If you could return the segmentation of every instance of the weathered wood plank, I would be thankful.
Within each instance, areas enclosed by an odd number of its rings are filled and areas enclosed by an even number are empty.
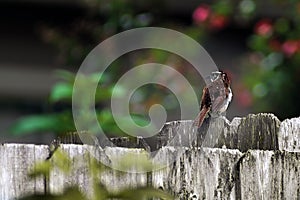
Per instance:
[[[240,178],[239,176],[240,184],[241,198],[248,200],[278,199],[283,199],[296,200],[300,199],[300,153],[293,152],[267,151],[251,150],[245,154],[240,163],[239,170]]]
[[[152,172],[152,183],[155,187],[170,191],[180,199],[235,199],[235,180],[236,164],[243,154],[237,150],[219,149],[214,148],[194,149],[189,149],[185,148],[181,149],[164,148],[164,153],[156,160],[167,160],[174,156],[174,151],[177,157],[174,163],[169,163],[169,166],[163,169]]]
[[[192,121],[179,121],[167,123],[158,135],[146,140],[151,142],[151,151],[160,149],[159,153],[153,153],[154,163],[169,164],[166,168],[147,173],[128,173],[123,176],[115,170],[109,170],[102,175],[101,180],[112,191],[116,191],[126,187],[144,186],[149,184],[162,189],[170,191],[180,199],[196,198],[203,199],[300,199],[300,117],[286,120],[281,123],[273,114],[260,114],[256,115],[249,115],[243,118],[234,118],[231,123],[225,118],[217,118],[211,120],[210,128],[205,127],[198,131],[191,128]],[[117,169],[118,160],[131,153],[137,158],[145,154],[144,150],[140,149],[143,145],[141,139],[131,140],[127,138],[112,139],[117,145],[132,148],[106,147],[103,152],[93,146],[68,144],[60,145],[71,159],[73,170],[67,175],[56,169],[51,173],[48,181],[41,178],[32,181],[27,177],[27,173],[37,161],[46,159],[49,154],[47,145],[10,144],[0,145],[0,199],[6,200],[16,198],[28,193],[44,193],[45,191],[53,193],[61,193],[65,187],[77,184],[82,191],[89,195],[91,194],[91,182],[88,168],[88,164],[91,159],[89,153],[106,163],[110,163]],[[132,168],[133,172],[139,171],[139,168]],[[205,148],[198,148],[201,144]]]
[[[48,192],[54,194],[58,194],[63,192],[65,188],[76,185],[84,192],[88,194],[90,192],[89,188],[91,188],[89,177],[89,172],[87,168],[87,163],[89,163],[88,151],[85,146],[81,145],[67,144],[65,145],[61,145],[62,149],[70,159],[72,162],[72,166],[67,166],[65,167],[70,167],[71,171],[68,173],[64,172],[57,168],[54,169],[50,174],[48,182]],[[64,163],[66,165],[69,163]]]
[[[39,192],[39,193],[43,193],[45,189],[43,179],[39,178],[35,180],[30,179],[27,175],[32,168],[36,161],[41,160],[45,160],[48,155],[48,146],[44,145],[39,145],[39,146],[27,144],[5,144],[0,146],[0,200],[7,200],[22,196],[23,195],[28,193],[31,194]]]
[[[262,113],[257,115],[250,114],[246,118],[242,118],[237,130],[238,138],[238,149],[244,152],[250,149],[273,150],[278,150],[278,136],[277,136],[280,124],[280,122],[275,115],[271,114]]]
[[[129,173],[123,176],[115,171],[109,171],[102,176],[102,181],[108,186],[111,191],[116,191],[126,187],[130,187],[143,186],[149,183],[158,188],[170,191],[180,199],[196,198],[201,199],[294,199],[300,198],[300,153],[295,152],[265,151],[258,150],[254,151],[249,151],[244,154],[236,150],[212,148],[182,148],[164,147],[161,152],[155,159],[156,163],[168,161],[169,165],[165,168],[148,173]],[[27,193],[43,192],[44,186],[42,180],[33,181],[28,179],[26,175],[28,170],[33,164],[35,159],[45,159],[47,156],[47,148],[41,148],[41,152],[37,151],[38,146],[30,145],[27,148],[22,145],[5,145],[1,147],[1,167],[2,165],[0,182],[1,188],[1,199],[9,199],[23,195]],[[89,172],[86,165],[91,158],[87,155],[88,148],[95,148],[84,145],[62,145],[62,149],[71,157],[73,169],[69,175],[65,175],[60,172],[55,170],[51,175],[47,184],[51,193],[60,193],[63,189],[73,184],[77,184],[85,192],[89,195],[91,187],[89,176]],[[115,156],[121,156],[129,153],[143,151],[139,149],[115,148],[110,147],[105,151],[105,155],[113,161]],[[13,160],[8,162],[8,157]],[[35,155],[35,157],[29,156],[29,154]],[[101,157],[104,154],[97,154]],[[175,159],[174,163],[171,161]]]
[[[127,154],[135,153],[137,156],[141,151],[145,151],[142,149],[131,149],[116,147],[107,147],[104,152],[100,153],[96,147],[85,145],[64,144],[60,146],[72,162],[71,171],[70,173],[66,173],[56,168],[50,175],[49,182],[49,192],[55,194],[61,193],[68,187],[76,185],[80,187],[78,188],[87,195],[91,195],[92,190],[92,186],[91,173],[88,169],[91,158],[92,155],[98,160],[108,159],[112,162],[118,160]],[[107,186],[109,191],[118,191],[122,189],[130,187],[145,186],[147,185],[147,173],[124,173],[122,174],[116,170],[108,170],[102,174],[100,178],[103,184]],[[120,168],[120,166],[115,166],[119,164],[118,162],[110,164],[116,169]],[[134,172],[136,171],[132,169]]]
[[[155,136],[145,139],[149,144],[152,151],[159,149],[163,146],[171,146],[200,147],[198,146],[220,148],[225,147],[229,149],[238,149],[243,152],[245,152],[250,149],[273,150],[277,150],[300,151],[300,117],[286,120],[281,123],[275,115],[268,113],[262,113],[258,114],[250,114],[244,118],[236,117],[230,122],[224,117],[217,118],[209,120],[210,124],[208,129],[208,122],[204,123],[205,128],[204,128],[199,131],[192,127],[193,120],[189,120],[175,121],[166,123],[160,132]],[[124,137],[120,138],[110,138],[116,146],[132,148],[145,148],[139,138],[129,138]]]
[[[109,191],[116,191],[130,187],[135,188],[139,186],[146,186],[147,184],[147,173],[142,173],[140,172],[144,169],[139,169],[137,163],[135,163],[133,159],[137,159],[138,156],[145,153],[143,149],[132,149],[116,147],[112,148],[113,147],[109,147],[105,149],[105,153],[112,163],[111,163],[114,170],[109,171],[111,172],[106,173],[102,179],[103,183],[108,187]],[[127,165],[132,165],[131,169],[126,169],[131,173],[124,173],[124,171],[120,171],[120,168],[121,169],[125,170],[123,164],[127,164],[127,163],[121,162],[122,163],[118,162],[123,159],[124,162],[124,157],[131,159],[126,162],[132,162]]]
[[[300,117],[285,121],[281,123],[275,115],[266,113],[261,113],[256,115],[252,114],[242,118],[234,118],[230,123],[226,118],[222,117],[211,120],[209,128],[195,132],[195,130],[191,129],[192,121],[179,121],[166,123],[159,134],[156,137],[157,144],[156,149],[166,145],[171,146],[184,146],[188,147],[201,145],[204,147],[211,147],[220,148],[225,147],[229,149],[238,149],[243,152],[245,152],[250,149],[273,150],[281,150],[298,151],[300,148]],[[172,144],[167,143],[178,134],[177,141]],[[283,145],[283,139],[285,142]]]
[[[279,144],[279,149],[282,150],[298,152],[300,152],[300,117],[297,118],[287,119],[283,121],[280,125],[278,136]]]

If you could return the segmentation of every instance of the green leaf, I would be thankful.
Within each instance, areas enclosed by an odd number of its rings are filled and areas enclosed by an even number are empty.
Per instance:
[[[29,172],[29,176],[32,178],[35,178],[42,175],[46,177],[49,177],[50,172],[52,168],[52,165],[51,164],[48,160],[46,161],[39,162],[35,164],[33,169]]]
[[[114,92],[114,97],[121,98],[122,96],[123,98],[126,93],[126,92],[125,88],[119,85],[117,86],[110,86],[106,87],[100,86],[97,87],[96,95],[95,99],[97,103],[98,102],[110,100],[111,97]]]
[[[52,89],[50,96],[50,101],[52,102],[56,102],[62,100],[71,100],[72,98],[73,85],[72,85],[68,83],[56,83]]]
[[[109,109],[105,109],[101,111],[97,114],[97,115],[99,122],[103,124],[109,123],[113,122],[113,117],[111,111],[107,110]]]
[[[80,191],[77,187],[71,187],[67,189],[66,189],[63,195],[60,195],[56,197],[56,200],[87,200],[87,199]]]
[[[52,162],[53,160],[53,165],[55,165],[57,167],[62,171],[66,173],[70,172],[72,164],[72,163],[70,159],[66,153],[61,150],[61,148],[58,148],[54,153],[52,157],[51,158]]]
[[[107,199],[108,191],[106,187],[101,183],[100,178],[100,174],[108,170],[110,170],[110,168],[106,166],[99,161],[93,157],[90,157],[89,167],[92,183],[93,191],[94,191],[93,195],[93,199],[98,200],[103,200]]]
[[[160,198],[164,200],[173,200],[174,198],[173,196],[162,190],[149,187],[140,187],[142,188],[132,189],[126,189],[120,192],[115,194],[112,194],[108,197],[113,198],[117,198],[125,200],[138,200],[156,197],[156,198]]]
[[[110,88],[106,87],[102,87],[100,86],[98,87],[97,88],[95,97],[95,101],[97,102],[101,102],[109,100],[111,97],[111,93],[112,93]]]
[[[81,193],[79,189],[75,187],[71,187],[71,188],[66,189],[64,193],[59,195],[43,194],[37,194],[25,197],[20,198],[19,200],[87,200],[87,198]]]
[[[44,161],[38,162],[34,165],[33,169],[29,172],[29,176],[32,178],[34,178],[38,176],[43,175],[47,177],[49,177],[50,171],[55,167],[56,167],[60,170],[65,173],[69,173],[71,169],[72,163],[70,159],[66,153],[61,150],[61,148],[57,148],[54,152],[50,159]]]
[[[153,56],[156,61],[156,62],[161,63],[165,63],[169,57],[169,55],[166,51],[155,49],[151,49],[151,56]]]
[[[132,151],[124,155],[123,154],[121,158],[120,156],[112,157],[111,159],[115,166],[119,166],[117,167],[124,170],[134,170],[138,172],[141,171],[150,171],[155,169],[159,167],[162,167],[157,163],[153,163],[149,156],[149,153],[145,151],[141,151],[137,152]]]
[[[229,1],[224,0],[222,1],[217,1],[217,3],[213,4],[212,7],[214,11],[218,14],[224,15],[228,15],[232,13],[233,9],[233,7]]]
[[[120,98],[120,97],[124,97],[127,92],[126,93],[126,88],[125,88],[120,85],[115,85],[110,88],[111,92],[111,94],[114,94],[114,96]]]
[[[20,119],[10,128],[10,132],[15,136],[19,136],[32,133],[42,132],[46,132],[48,131],[53,132],[57,134],[63,134],[69,132],[75,131],[74,121],[73,120],[72,113],[69,112],[71,111],[67,111],[61,113],[55,114],[35,115],[24,117]]]
[[[268,39],[266,37],[257,35],[253,35],[249,38],[248,43],[249,47],[254,50],[257,51],[264,52],[262,53],[267,53],[269,49],[268,44]]]
[[[90,75],[86,78],[88,78],[92,80],[90,81],[96,82],[100,84],[104,83],[109,81],[110,79],[109,75],[106,73],[94,73]]]
[[[56,196],[49,194],[36,194],[34,195],[27,196],[17,199],[20,200],[57,200]]]
[[[24,134],[36,132],[41,131],[51,131],[56,130],[57,127],[60,122],[57,117],[56,115],[33,115],[35,116],[31,116],[22,118],[15,123],[11,128],[11,130],[10,130],[13,135],[24,135]]]
[[[284,34],[288,32],[290,27],[289,22],[288,20],[284,18],[281,18],[276,21],[274,26],[276,31],[282,34]]]
[[[104,109],[106,110],[102,110],[96,114],[99,122],[101,125],[101,127],[106,134],[110,134],[122,136],[124,135],[124,132],[120,129],[116,123],[114,118],[110,110]],[[131,116],[123,117],[120,120],[121,126],[126,127],[128,129],[132,128],[132,123],[135,123],[140,126],[144,126],[149,125],[149,121],[147,118],[137,114],[131,114]],[[150,126],[146,128],[149,132],[153,132],[156,130],[155,127]]]
[[[55,70],[55,73],[56,77],[60,78],[65,81],[69,83],[73,83],[75,79],[75,74],[66,70],[58,69],[60,70]]]
[[[150,122],[147,118],[137,114],[132,114],[131,116],[133,120],[137,125],[141,126],[145,126],[149,124]]]

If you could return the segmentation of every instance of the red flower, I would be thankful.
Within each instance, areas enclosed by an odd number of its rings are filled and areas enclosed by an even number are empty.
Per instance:
[[[267,19],[264,19],[260,21],[255,25],[255,33],[262,36],[268,36],[272,35],[273,31],[273,27],[271,21]]]
[[[237,105],[240,107],[246,108],[251,106],[253,103],[253,97],[250,91],[241,83],[237,83],[237,88],[232,88],[234,89],[234,93],[236,98]]]
[[[239,106],[244,107],[248,107],[252,105],[253,101],[251,93],[247,90],[246,89],[241,91],[240,91],[237,96]]]
[[[196,9],[193,14],[193,18],[195,22],[199,24],[207,20],[211,12],[209,7],[206,5],[202,5],[197,8]]]
[[[289,40],[285,41],[282,45],[282,50],[287,56],[291,56],[295,53],[296,53],[297,50],[299,50],[299,41],[295,40]]]
[[[211,16],[210,21],[210,27],[213,29],[221,29],[225,27],[227,25],[228,21],[227,17],[223,15],[222,15],[215,14]]]

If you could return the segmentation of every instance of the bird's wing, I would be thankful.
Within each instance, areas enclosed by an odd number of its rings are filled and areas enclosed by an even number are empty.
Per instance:
[[[197,126],[198,128],[201,127],[202,124],[206,116],[210,110],[210,107],[203,107],[200,111],[196,118],[195,119],[193,123],[193,126]]]
[[[224,95],[220,95],[222,96],[218,96],[212,103],[212,111],[215,112],[221,110],[222,106],[223,107],[226,100],[226,96]]]
[[[193,123],[193,127],[194,126],[200,127],[202,124],[206,116],[210,110],[211,108],[211,101],[209,92],[208,87],[204,87],[201,100],[201,104],[200,111]]]

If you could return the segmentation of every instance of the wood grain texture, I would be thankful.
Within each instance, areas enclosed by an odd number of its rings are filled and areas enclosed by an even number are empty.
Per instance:
[[[283,121],[280,125],[278,136],[279,144],[279,149],[282,150],[298,152],[300,152],[300,118],[293,118],[291,119],[287,119]]]
[[[177,148],[175,151],[178,156],[174,163],[170,163],[170,167],[152,172],[152,182],[155,187],[164,189],[170,191],[180,199],[235,199],[235,172],[236,164],[242,156],[242,153],[237,150],[219,149],[215,148],[193,149],[181,149]],[[165,154],[158,159],[162,160],[168,159],[174,152],[168,148],[164,148]]]
[[[299,144],[300,130],[300,118],[287,119],[281,122],[273,114],[258,114],[240,118],[235,118],[231,122],[224,118],[213,119],[207,129],[198,131],[191,129],[192,121],[177,121],[167,123],[156,137],[151,140],[157,142],[151,145],[152,151],[160,149],[159,153],[153,154],[155,163],[168,163],[162,168],[146,173],[126,173],[121,176],[117,170],[109,170],[101,175],[101,180],[112,191],[117,191],[124,188],[150,185],[170,192],[179,199],[300,199],[300,148]],[[27,173],[37,161],[45,160],[49,156],[48,145],[16,144],[8,144],[0,145],[0,200],[10,200],[28,194],[50,192],[59,195],[67,186],[78,185],[81,190],[89,196],[91,192],[91,182],[88,168],[88,164],[92,156],[105,163],[113,164],[116,168],[118,159],[132,153],[137,157],[145,154],[139,140],[120,139],[111,139],[121,147],[106,147],[103,152],[93,146],[69,144],[62,144],[61,148],[70,157],[73,169],[68,175],[57,169],[52,172],[48,180],[41,178],[34,180],[28,178]]]
[[[253,200],[272,199],[290,199],[296,200],[300,199],[300,153],[293,152],[269,151],[252,150],[247,152],[243,158],[240,163],[239,169],[240,181],[239,185],[241,193],[241,199]]]
[[[6,200],[11,199],[22,196],[24,194],[30,194],[44,192],[45,188],[44,181],[42,178],[34,180],[31,179],[27,176],[29,172],[33,167],[35,162],[41,160],[45,160],[48,155],[48,146],[44,145],[39,145],[39,146],[28,144],[5,144],[0,146],[0,199]]]

